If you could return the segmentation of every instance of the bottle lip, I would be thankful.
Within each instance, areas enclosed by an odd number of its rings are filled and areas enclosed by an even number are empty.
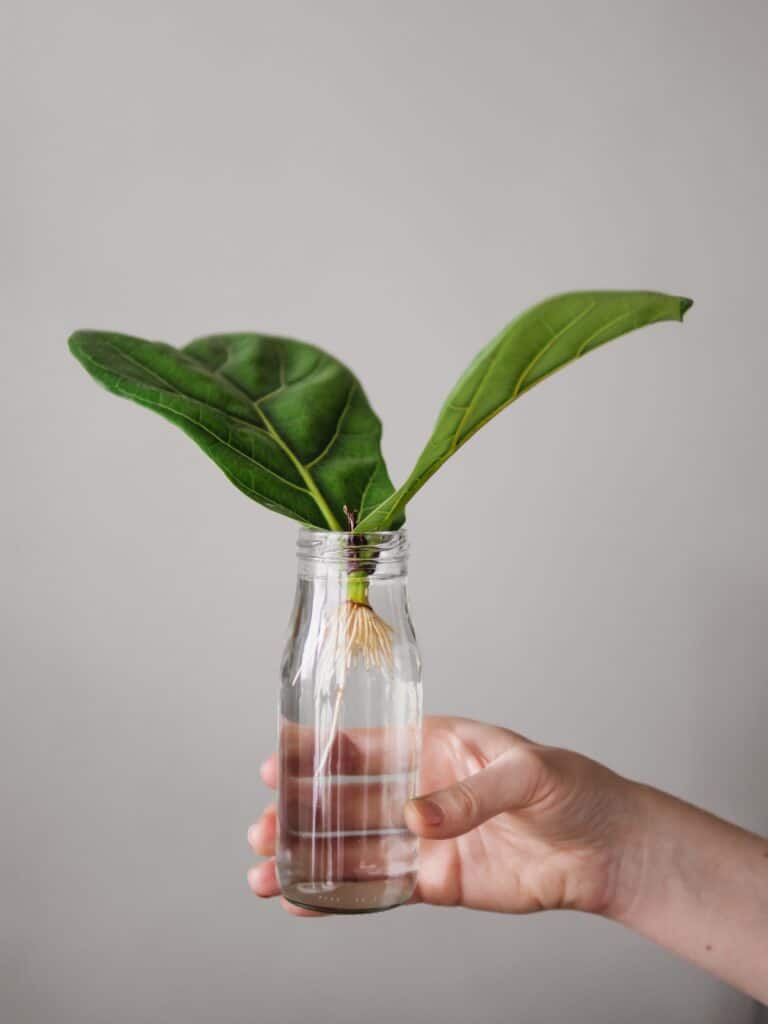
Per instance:
[[[297,554],[300,561],[342,566],[349,571],[359,568],[369,572],[374,569],[391,568],[404,564],[409,550],[408,536],[405,528],[392,531],[375,531],[368,533],[356,533],[340,531],[328,531],[306,527],[300,527],[297,540]]]
[[[298,532],[299,543],[304,538],[323,538],[336,539],[341,538],[348,541],[354,538],[378,538],[387,539],[407,536],[407,528],[404,526],[397,530],[377,531],[362,533],[348,531],[326,530],[320,528],[305,526],[300,526]]]

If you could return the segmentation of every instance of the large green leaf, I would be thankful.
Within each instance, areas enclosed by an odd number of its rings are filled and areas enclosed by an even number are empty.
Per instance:
[[[92,376],[111,391],[146,406],[180,427],[214,460],[236,486],[259,503],[310,526],[334,530],[345,529],[344,503],[365,515],[394,491],[380,449],[381,426],[354,374],[338,360],[310,344],[258,334],[230,334],[200,338],[181,349],[116,333],[78,331],[69,339],[72,352]]]
[[[574,360],[622,334],[657,321],[681,320],[692,301],[656,292],[570,292],[551,298],[530,309],[513,321],[481,351],[459,380],[443,406],[432,434],[406,483],[360,520],[360,531],[384,530],[398,522],[407,503],[444,462],[497,413],[542,380]]]

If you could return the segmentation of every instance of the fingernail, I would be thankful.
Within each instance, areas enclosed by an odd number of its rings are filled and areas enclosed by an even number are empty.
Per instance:
[[[248,884],[252,891],[257,892],[257,885],[259,874],[258,868],[251,868],[247,874],[247,878]]]
[[[444,818],[444,813],[440,805],[434,801],[429,799],[417,799],[414,803],[423,822],[428,825],[435,826],[441,824]]]
[[[259,826],[256,824],[252,824],[249,828],[247,834],[247,840],[250,846],[255,845],[258,840],[259,836]]]

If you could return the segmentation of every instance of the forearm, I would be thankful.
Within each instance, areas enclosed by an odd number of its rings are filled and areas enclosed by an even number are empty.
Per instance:
[[[764,1002],[768,1002],[768,840],[734,826],[672,796],[644,786],[636,786],[638,824],[622,862],[615,903],[609,915],[626,926],[713,973]]]

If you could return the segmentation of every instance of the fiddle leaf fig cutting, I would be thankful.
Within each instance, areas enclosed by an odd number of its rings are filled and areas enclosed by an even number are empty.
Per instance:
[[[70,339],[70,349],[89,373],[109,390],[154,410],[189,435],[243,493],[267,507],[313,528],[362,534],[397,529],[403,524],[407,504],[434,473],[492,417],[551,374],[616,337],[657,321],[681,320],[692,303],[689,299],[649,291],[571,292],[545,300],[513,320],[474,359],[444,402],[434,430],[410,475],[400,489],[394,490],[380,449],[381,425],[354,374],[340,361],[313,345],[285,338],[248,333],[205,336],[180,348],[112,332],[78,331]],[[367,589],[364,584],[351,591],[351,600],[365,604]]]
[[[322,773],[337,730],[348,668],[361,661],[369,668],[388,670],[393,666],[392,627],[370,606],[368,581],[375,567],[374,546],[366,537],[402,526],[407,504],[435,472],[490,419],[552,373],[620,335],[656,321],[681,320],[692,301],[656,292],[573,292],[548,299],[514,319],[474,359],[447,398],[432,433],[407,480],[395,491],[380,450],[381,424],[353,373],[337,359],[311,344],[262,334],[224,334],[200,338],[181,348],[110,332],[78,331],[70,339],[70,349],[88,372],[109,390],[147,407],[183,429],[246,496],[311,528],[341,532],[347,578],[345,598],[325,620],[322,630],[321,675],[337,679],[329,737],[315,773]]]

